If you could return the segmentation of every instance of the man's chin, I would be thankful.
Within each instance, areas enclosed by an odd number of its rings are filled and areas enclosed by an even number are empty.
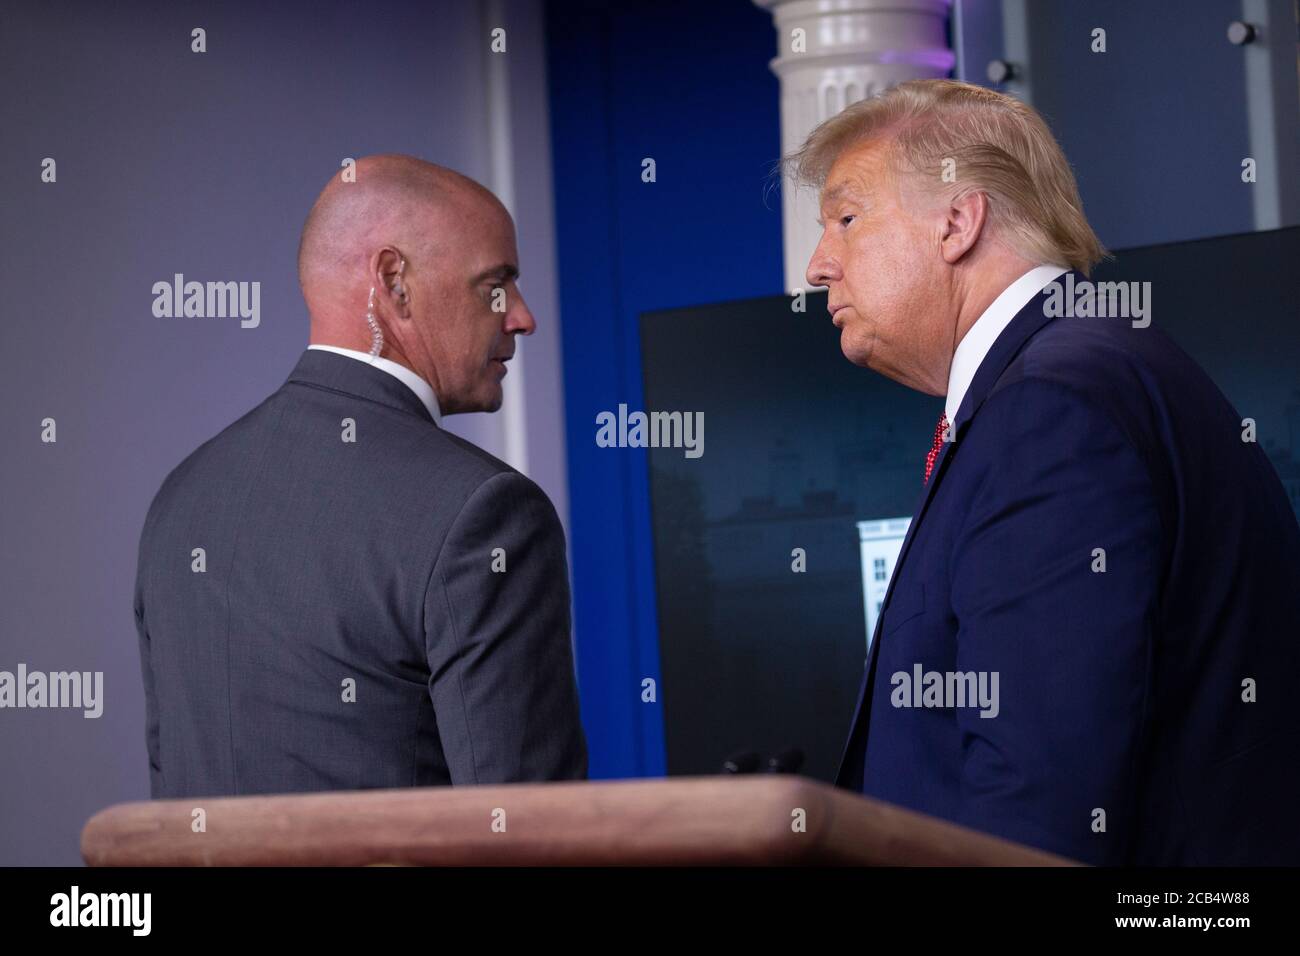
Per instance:
[[[841,336],[841,350],[844,357],[857,366],[871,369],[872,345],[871,341],[863,342],[856,336],[850,335],[847,329]]]
[[[480,396],[462,400],[454,405],[449,404],[443,407],[443,414],[484,413],[492,413],[500,410],[503,404],[503,390],[498,386],[490,391],[486,391]]]

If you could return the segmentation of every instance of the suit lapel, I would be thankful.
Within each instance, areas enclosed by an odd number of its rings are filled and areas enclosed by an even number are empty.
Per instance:
[[[843,776],[858,737],[865,739],[869,724],[871,694],[884,620],[913,539],[963,433],[1003,372],[1026,344],[1052,318],[1045,314],[1043,306],[1050,283],[1023,307],[1000,334],[981,363],[950,426],[950,440],[944,443],[937,457],[928,482],[922,490],[892,574],[875,628],[849,734],[841,759],[836,784],[844,786]],[[1075,272],[1075,283],[1085,278]],[[1055,282],[1065,282],[1063,273]]]

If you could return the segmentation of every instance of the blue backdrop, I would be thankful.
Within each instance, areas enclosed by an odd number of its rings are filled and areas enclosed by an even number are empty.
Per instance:
[[[710,3],[707,28],[699,28],[699,4],[677,0],[634,0],[614,5],[556,0],[547,7],[549,81],[571,513],[570,531],[578,676],[593,778],[661,775],[665,766],[661,702],[673,689],[659,685],[657,703],[642,702],[642,680],[660,679],[646,455],[640,450],[597,447],[595,415],[623,404],[643,409],[638,318],[643,312],[782,292],[780,195],[767,176],[780,154],[777,80],[767,66],[777,44],[770,15],[746,0]],[[643,159],[654,159],[656,181],[643,182]]]

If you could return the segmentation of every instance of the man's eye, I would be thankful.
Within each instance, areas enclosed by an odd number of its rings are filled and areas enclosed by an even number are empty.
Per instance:
[[[840,223],[844,226],[848,226],[856,217],[852,215],[845,215],[840,218]]]

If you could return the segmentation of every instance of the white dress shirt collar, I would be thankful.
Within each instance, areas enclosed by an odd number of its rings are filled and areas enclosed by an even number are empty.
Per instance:
[[[1064,266],[1040,265],[1031,269],[1013,282],[989,305],[957,345],[952,359],[944,411],[949,423],[953,423],[976,372],[997,338],[1020,310],[1051,282],[1068,270]]]
[[[373,366],[395,377],[412,391],[428,410],[434,422],[440,426],[441,420],[440,406],[433,388],[421,377],[409,369],[394,361],[380,357],[373,357],[367,353],[341,347],[319,344],[310,344],[307,349],[327,351],[348,357]]]

